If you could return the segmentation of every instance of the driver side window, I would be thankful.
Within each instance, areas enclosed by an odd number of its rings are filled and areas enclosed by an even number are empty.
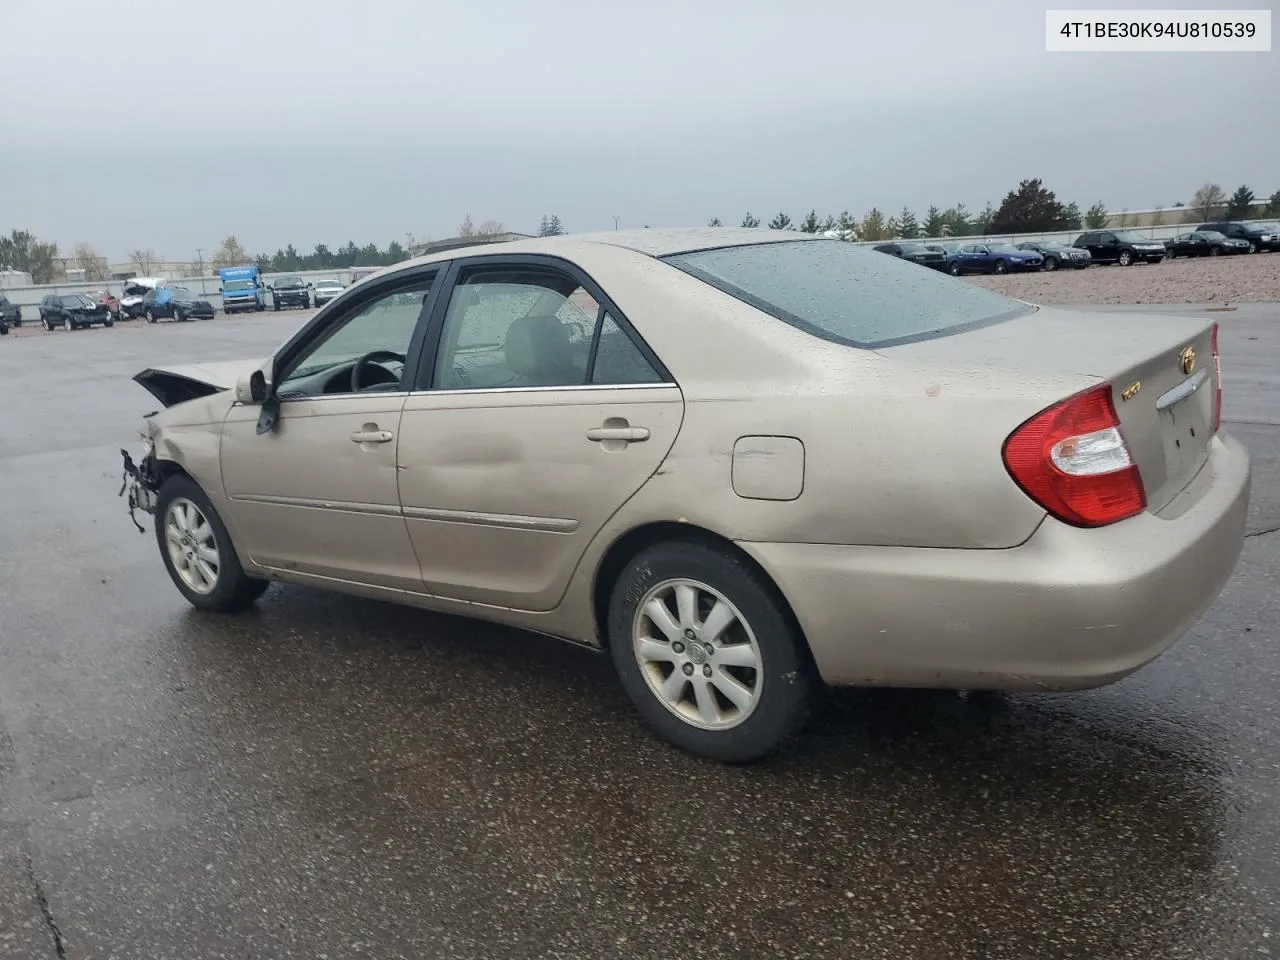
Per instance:
[[[399,390],[403,379],[405,360],[416,328],[430,310],[430,292],[435,275],[416,278],[413,283],[358,306],[294,359],[288,371],[280,379],[276,392],[282,400],[377,390]],[[353,370],[358,363],[361,367],[357,374],[358,384],[353,384]]]

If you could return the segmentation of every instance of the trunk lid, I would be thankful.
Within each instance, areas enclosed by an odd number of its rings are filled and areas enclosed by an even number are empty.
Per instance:
[[[144,387],[166,407],[183,402],[234,388],[240,376],[251,373],[263,366],[264,360],[258,359],[196,364],[178,365],[145,369],[133,377],[134,381]]]
[[[1215,399],[1219,381],[1212,355],[1212,322],[1202,317],[1137,313],[1129,314],[1042,307],[1028,316],[959,334],[882,349],[884,357],[973,368],[977,374],[1021,376],[1074,374],[1110,383],[1123,434],[1141,474],[1149,510],[1159,512],[1194,476],[1204,463],[1214,430]]]

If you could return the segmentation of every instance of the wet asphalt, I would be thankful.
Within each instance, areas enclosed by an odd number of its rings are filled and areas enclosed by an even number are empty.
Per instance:
[[[296,587],[273,586],[255,611],[224,619],[190,611],[165,576],[152,535],[139,535],[119,498],[119,453],[155,402],[128,378],[147,364],[264,356],[302,321],[300,313],[0,339],[0,958],[697,957],[1018,958],[1280,957],[1280,305],[1253,305],[1222,313],[1227,427],[1251,447],[1256,471],[1248,540],[1235,576],[1208,615],[1167,655],[1118,685],[1078,695],[1011,697],[849,690],[831,695],[805,735],[780,757],[743,769],[694,760],[657,741],[637,718],[603,658],[543,637]]]

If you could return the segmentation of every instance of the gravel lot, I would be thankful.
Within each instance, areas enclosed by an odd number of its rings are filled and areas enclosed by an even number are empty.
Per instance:
[[[1054,304],[1201,303],[1220,304],[1280,301],[1280,253],[1263,253],[1228,257],[1166,260],[1156,265],[1138,264],[1128,267],[1094,265],[1084,270],[1061,270],[1050,273],[968,277],[972,282],[1033,303]]]

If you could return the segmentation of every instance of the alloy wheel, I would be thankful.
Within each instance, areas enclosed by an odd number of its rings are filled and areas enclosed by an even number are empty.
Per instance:
[[[665,708],[690,725],[707,730],[728,730],[746,721],[760,701],[763,684],[762,658],[758,642],[742,614],[725,596],[706,584],[688,578],[663,581],[648,590],[637,606],[631,632],[634,655],[650,691]]]
[[[168,507],[165,518],[165,537],[170,560],[175,571],[189,589],[198,594],[209,594],[216,588],[221,567],[220,555],[212,526],[196,504],[185,498],[176,498]]]

